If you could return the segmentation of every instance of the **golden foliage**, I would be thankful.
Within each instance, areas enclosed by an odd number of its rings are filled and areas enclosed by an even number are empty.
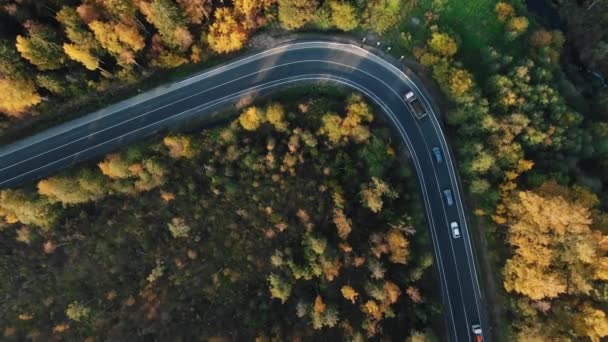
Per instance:
[[[96,70],[99,66],[99,60],[93,55],[89,49],[82,48],[75,44],[69,44],[65,43],[63,46],[64,51],[69,58],[82,64],[89,70]]]
[[[298,29],[313,19],[316,10],[318,6],[318,0],[278,0],[279,9],[278,12],[278,17],[283,27],[289,30]]]
[[[198,45],[193,45],[191,48],[190,61],[193,63],[198,63],[202,61],[204,57],[204,53],[202,47]]]
[[[419,289],[413,286],[409,286],[406,290],[406,293],[412,301],[413,302],[417,304],[422,303],[423,301],[423,299]]]
[[[141,50],[145,48],[146,44],[145,39],[138,30],[137,26],[121,22],[116,24],[115,31],[119,33],[119,40],[123,43],[127,45],[132,51],[136,52]]]
[[[304,209],[299,209],[296,214],[296,215],[299,219],[304,226],[310,222],[310,216],[306,210]]]
[[[322,265],[323,273],[326,279],[331,282],[332,281],[339,275],[340,270],[342,266],[342,264],[339,259],[340,258],[337,258],[332,261],[328,261],[322,262]]]
[[[241,49],[247,39],[247,33],[243,27],[236,21],[232,12],[229,8],[218,8],[215,13],[215,21],[211,26],[207,37],[209,45],[213,50],[219,53],[226,53]]]
[[[377,213],[381,211],[383,206],[383,202],[382,195],[390,198],[396,198],[397,194],[393,191],[390,188],[385,182],[377,178],[373,177],[371,183],[364,186],[361,192],[361,200],[363,204],[373,212]]]
[[[105,161],[98,163],[98,166],[103,174],[113,179],[118,179],[127,178],[131,176],[129,169],[130,165],[122,158],[120,154],[111,154],[106,157]]]
[[[499,22],[504,22],[511,17],[515,15],[515,11],[512,5],[508,3],[504,2],[498,2],[495,7],[495,10],[497,14]]]
[[[32,233],[30,229],[26,226],[23,226],[17,230],[17,232],[16,241],[21,242],[26,244],[30,244],[32,240]]]
[[[351,232],[352,228],[351,229],[352,220],[348,219],[344,213],[342,209],[335,208],[333,215],[333,221],[337,228],[338,235],[342,240],[346,240]]]
[[[53,327],[53,333],[58,333],[56,334],[62,333],[69,329],[69,324],[65,323],[60,323],[62,324],[58,324]]]
[[[260,24],[264,22],[261,15],[261,11],[269,9],[277,0],[234,0],[233,5],[236,12],[244,17],[243,24],[247,29],[253,29],[260,25]]]
[[[165,203],[167,203],[175,199],[175,195],[174,193],[161,190],[160,195],[160,196]]]
[[[24,321],[28,321],[33,319],[33,315],[29,313],[22,313],[18,315],[18,319]]]
[[[322,116],[322,126],[318,132],[327,136],[328,140],[332,143],[337,143],[341,141],[342,137],[342,132],[341,128],[342,118],[338,115],[334,113],[328,113]]]
[[[89,23],[89,27],[93,32],[96,38],[104,49],[105,49],[117,58],[119,64],[124,65],[136,64],[135,53],[141,50],[145,47],[145,40],[135,25],[131,24],[108,22],[108,23],[95,20]]]
[[[413,331],[410,336],[406,339],[406,342],[431,342],[432,340],[424,333],[417,331]]]
[[[575,324],[577,332],[581,332],[593,342],[598,342],[604,337],[608,336],[608,318],[606,314],[603,310],[594,308],[590,303],[584,303],[580,309],[580,313],[578,313],[575,320]]]
[[[359,294],[358,294],[356,290],[350,286],[344,286],[341,288],[341,292],[344,298],[348,300],[352,303],[355,304],[355,301]]]
[[[518,36],[524,33],[527,29],[529,25],[529,22],[527,18],[522,16],[518,16],[520,17],[515,17],[510,19],[507,24],[508,28],[513,35]]]
[[[109,291],[106,295],[106,299],[109,301],[110,301],[114,300],[117,296],[117,292],[114,290]]]
[[[340,249],[341,250],[345,253],[349,253],[353,251],[353,249],[351,245],[347,243],[342,242],[338,244]]]
[[[473,86],[473,79],[471,74],[467,71],[463,69],[456,68],[452,70],[451,76],[449,82],[449,89],[453,97],[457,99],[462,98],[466,93],[470,91]]]
[[[64,59],[61,52],[61,48],[56,45],[57,44],[51,40],[56,39],[55,35],[47,34],[48,29],[40,27],[39,29],[37,24],[29,25],[31,29],[29,29],[30,33],[27,37],[19,35],[16,38],[16,42],[15,47],[22,57],[34,65],[40,70],[55,70],[60,68],[63,63]]]
[[[357,17],[356,8],[348,2],[334,0],[328,3],[332,13],[331,16],[333,25],[337,28],[343,31],[350,31],[354,29],[358,26],[359,22]]]
[[[406,264],[410,253],[408,248],[409,242],[401,231],[393,228],[387,234],[387,241],[391,254],[389,258],[391,262],[399,264]]]
[[[10,116],[18,117],[30,107],[38,104],[42,102],[42,99],[38,93],[34,84],[24,79],[18,79],[0,78],[0,111],[5,113]]]
[[[190,159],[196,156],[197,151],[194,145],[193,139],[188,136],[178,135],[180,136],[167,136],[163,139],[163,143],[169,150],[169,154],[172,158],[177,159],[183,158]]]
[[[285,111],[282,105],[278,103],[272,103],[267,106],[266,111],[266,118],[270,124],[274,126],[277,131],[287,131],[287,124],[285,121]]]
[[[608,257],[602,257],[595,261],[597,263],[597,267],[593,276],[594,278],[595,279],[604,281],[608,281]]]
[[[401,293],[401,291],[395,283],[388,281],[384,283],[383,288],[388,303],[392,304],[396,303]]]
[[[555,195],[556,190],[544,185],[544,191],[554,192],[552,195],[542,195],[542,187],[539,194],[529,191],[517,193],[514,197],[506,201],[505,205],[509,227],[507,241],[514,249],[514,256],[506,262],[503,272],[505,289],[510,292],[516,292],[535,300],[554,298],[566,292],[572,294],[589,293],[592,288],[591,284],[595,277],[604,277],[606,264],[597,261],[602,252],[599,246],[601,235],[593,234],[590,228],[591,222],[589,210],[580,204]]]
[[[317,295],[315,299],[313,308],[315,313],[321,313],[325,312],[326,308],[326,304],[323,301],[322,297],[319,295]]]
[[[450,57],[456,54],[458,50],[458,46],[455,40],[453,39],[446,33],[434,32],[431,38],[428,43],[429,48],[434,52],[442,56],[446,57]]]
[[[382,210],[383,202],[380,196],[376,192],[369,188],[365,188],[365,189],[361,191],[362,200],[366,207],[368,207],[372,212],[377,213]]]
[[[191,23],[196,24],[202,24],[205,18],[209,19],[208,16],[212,9],[210,1],[204,0],[177,0],[178,5],[180,6],[185,15]]]
[[[380,308],[377,303],[372,300],[369,300],[363,304],[362,307],[362,311],[369,316],[370,316],[375,320],[381,320],[382,316],[382,311],[381,313]]]
[[[53,241],[49,240],[43,244],[43,252],[46,254],[52,254],[56,250],[57,246]]]
[[[187,254],[188,258],[192,260],[194,260],[198,257],[198,253],[195,251],[191,249],[188,249]]]
[[[256,107],[248,107],[239,117],[239,121],[241,125],[244,129],[249,131],[253,131],[260,127],[263,122],[262,112]]]

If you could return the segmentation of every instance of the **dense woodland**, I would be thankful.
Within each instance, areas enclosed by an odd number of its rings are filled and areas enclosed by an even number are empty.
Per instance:
[[[608,238],[607,191],[608,119],[601,92],[585,93],[564,73],[561,59],[564,48],[577,49],[562,32],[539,27],[521,3],[475,1],[466,10],[448,2],[434,1],[426,13],[428,33],[421,38],[406,36],[416,58],[428,67],[450,102],[445,120],[453,130],[461,173],[468,188],[476,219],[489,244],[489,256],[495,267],[502,270],[496,277],[503,285],[505,291],[496,301],[495,306],[508,309],[501,314],[492,307],[488,307],[498,324],[497,337],[503,340],[544,341],[579,339],[597,341],[608,335],[608,318],[606,314],[608,299]],[[465,15],[472,20],[468,25],[454,19],[455,15]]]
[[[329,97],[320,95],[284,104],[274,102],[246,108],[233,123],[191,135],[172,135],[135,145],[91,165],[80,167],[38,182],[35,189],[3,190],[0,195],[1,212],[7,223],[0,227],[0,294],[0,323],[5,339],[130,340],[146,338],[180,340],[219,338],[241,340],[325,339],[364,340],[371,337],[419,341],[432,339],[431,325],[441,327],[441,309],[436,300],[430,237],[425,227],[414,178],[403,152],[390,145],[390,131],[375,119],[371,107],[358,95]]]
[[[52,123],[75,112],[84,111],[111,103],[115,94],[129,93],[128,89],[141,87],[140,83],[159,70],[203,63],[213,56],[234,52],[243,48],[252,34],[262,28],[277,30],[294,30],[302,27],[351,31],[361,26],[386,30],[398,21],[399,0],[390,0],[346,2],[333,0],[321,3],[317,0],[94,0],[55,0],[45,1],[23,0],[1,0],[0,5],[0,115],[3,135],[12,132],[11,136],[21,136],[12,131],[36,128],[45,122]]]
[[[499,285],[498,294],[490,296],[495,338],[507,341],[599,340],[608,336],[608,190],[608,89],[588,72],[607,76],[608,3],[600,0],[553,0],[563,23],[563,31],[546,28],[526,9],[524,1],[462,0],[359,0],[329,1],[299,0],[210,2],[204,1],[52,1],[48,3],[25,1],[4,1],[1,33],[5,34],[0,53],[0,101],[8,126],[52,114],[47,105],[69,105],[75,99],[105,93],[145,77],[150,71],[204,61],[211,56],[238,50],[256,30],[340,30],[362,35],[374,34],[396,54],[416,59],[439,86],[444,97],[443,118],[453,142],[476,232],[487,241],[488,250],[483,254],[495,269],[492,277]],[[20,220],[28,229],[20,231],[22,225],[13,223],[3,234],[25,234],[37,226],[55,225],[70,216],[56,212],[44,199],[74,204],[122,193],[128,195],[153,193],[164,186],[183,187],[183,180],[167,184],[167,166],[157,158],[137,159],[138,149],[131,148],[99,164],[103,174],[114,174],[109,185],[96,183],[94,173],[84,171],[69,182],[60,177],[39,183],[39,193],[12,191],[2,204],[9,222]],[[289,265],[289,253],[279,249],[273,274],[274,294],[284,296],[287,288],[296,294],[298,285],[284,286],[285,272],[299,273]],[[346,134],[336,128],[345,122],[335,118],[322,120],[319,132],[328,141],[340,141],[346,135],[355,142],[361,138],[359,128]],[[321,324],[308,314],[311,307],[331,308],[323,293],[318,306],[316,297],[303,299],[299,313]],[[378,192],[387,183],[390,190],[397,184],[376,175],[375,180],[357,180]],[[257,127],[258,110],[241,115],[241,127]],[[206,11],[190,15],[184,4],[203,3],[195,9]],[[206,150],[209,140],[195,140],[193,145]],[[120,4],[130,9],[119,15],[111,11]],[[64,194],[55,192],[58,185],[73,187]],[[390,204],[403,199],[391,199],[391,190],[382,194]],[[366,160],[362,155],[353,156],[353,164]],[[26,207],[11,204],[13,200],[29,203]],[[159,13],[182,13],[173,15],[157,17]],[[168,6],[174,9],[158,11],[159,6]],[[136,163],[136,171],[123,171]],[[426,263],[407,264],[415,269]],[[134,205],[133,201],[121,202],[123,206]]]

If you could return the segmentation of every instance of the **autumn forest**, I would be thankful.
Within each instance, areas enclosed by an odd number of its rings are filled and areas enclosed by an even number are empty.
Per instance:
[[[398,145],[380,110],[362,95],[329,85],[306,85],[228,109],[214,125],[196,125],[158,135],[21,188],[0,191],[0,339],[17,341],[96,340],[356,340],[443,341],[445,330],[432,245],[417,184],[406,147]],[[562,0],[530,2],[511,0],[0,0],[0,141],[6,143],[267,46],[271,38],[302,33],[338,35],[361,43],[364,38],[417,73],[440,107],[440,116],[457,164],[492,328],[488,336],[497,341],[600,341],[608,337],[608,41],[608,2],[589,0]]]

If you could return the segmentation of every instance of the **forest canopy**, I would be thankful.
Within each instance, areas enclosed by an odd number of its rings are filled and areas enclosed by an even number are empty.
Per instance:
[[[36,125],[40,122],[56,121],[56,117],[71,116],[85,108],[95,108],[109,104],[115,93],[128,93],[147,84],[142,83],[154,74],[171,75],[171,72],[161,70],[182,67],[192,70],[196,64],[205,65],[222,60],[217,56],[236,52],[244,48],[252,35],[263,27],[275,33],[282,30],[313,29],[351,31],[362,27],[383,33],[399,19],[399,0],[344,1],[340,0],[311,1],[307,0],[238,0],[231,1],[191,0],[79,0],[75,1],[55,0],[42,3],[31,0],[6,0],[0,6],[0,91],[0,133],[24,130],[24,125]],[[99,94],[104,95],[100,104]]]
[[[375,110],[359,94],[329,95],[292,95],[292,101],[260,103],[244,108],[232,122],[194,134],[175,134],[130,146],[93,163],[74,168],[19,190],[0,190],[0,214],[5,220],[0,226],[0,273],[0,292],[7,295],[0,303],[0,329],[5,339],[92,339],[96,340],[153,339],[271,338],[275,340],[329,338],[351,341],[375,337],[430,339],[442,320],[435,290],[430,238],[426,230],[409,161],[390,142],[390,131],[374,115]],[[330,133],[334,124],[342,128],[339,136]]]

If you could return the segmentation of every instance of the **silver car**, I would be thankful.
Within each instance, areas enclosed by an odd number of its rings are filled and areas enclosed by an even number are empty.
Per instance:
[[[450,227],[452,231],[453,238],[457,239],[458,238],[460,237],[460,232],[458,223],[455,221],[454,221],[450,223]]]

